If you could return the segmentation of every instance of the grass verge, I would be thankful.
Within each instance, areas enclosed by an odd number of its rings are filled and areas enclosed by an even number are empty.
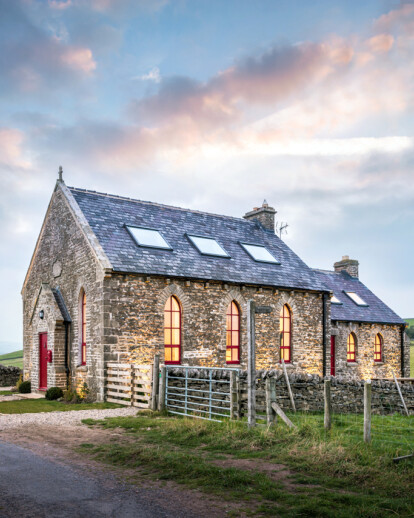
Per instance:
[[[413,463],[394,465],[391,458],[380,454],[369,445],[322,433],[316,428],[306,424],[293,431],[287,429],[281,424],[273,428],[257,428],[249,430],[244,423],[232,422],[216,423],[189,419],[169,418],[158,414],[142,415],[135,418],[113,418],[102,421],[84,420],[85,424],[102,426],[106,428],[122,427],[132,434],[135,440],[101,445],[84,444],[81,449],[100,461],[131,469],[136,468],[154,478],[169,480],[237,502],[244,501],[251,512],[282,516],[318,516],[355,517],[413,516],[414,508],[411,496],[413,489]],[[280,477],[277,472],[281,470],[281,464],[288,467],[287,475]],[[246,460],[251,460],[250,469],[246,468]]]
[[[35,399],[31,400],[6,401],[0,402],[0,414],[14,414],[33,413],[44,412],[82,410],[116,408],[120,408],[120,405],[105,402],[101,403],[91,403],[69,404],[57,401],[50,401],[43,399]]]

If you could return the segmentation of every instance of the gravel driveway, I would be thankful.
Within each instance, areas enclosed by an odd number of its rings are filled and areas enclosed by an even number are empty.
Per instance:
[[[90,418],[95,419],[103,419],[107,417],[132,416],[137,414],[137,409],[132,407],[125,408],[109,409],[100,409],[58,412],[24,413],[26,414],[0,414],[0,431],[10,428],[15,428],[25,424],[70,425],[81,425],[81,420]]]

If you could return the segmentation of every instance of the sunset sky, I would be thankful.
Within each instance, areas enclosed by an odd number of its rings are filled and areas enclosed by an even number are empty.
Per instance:
[[[414,317],[414,2],[357,0],[0,0],[0,279],[3,293],[0,302],[0,342],[22,343],[21,287],[57,176],[58,167],[62,164],[67,185],[239,217],[266,199],[278,211],[277,219],[290,224],[284,240],[310,266],[328,269],[345,254],[360,261],[360,279],[402,317]]]

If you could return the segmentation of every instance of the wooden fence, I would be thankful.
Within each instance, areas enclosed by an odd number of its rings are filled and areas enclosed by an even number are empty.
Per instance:
[[[106,401],[114,403],[141,408],[149,408],[152,391],[152,365],[140,365],[121,363],[111,363],[107,363],[106,394]]]

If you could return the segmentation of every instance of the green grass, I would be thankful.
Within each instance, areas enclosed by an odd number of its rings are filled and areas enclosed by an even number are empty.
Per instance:
[[[49,401],[45,399],[27,399],[29,400],[7,401],[0,402],[0,414],[12,414],[33,413],[44,412],[80,410],[98,409],[120,408],[120,405],[105,402],[103,403],[90,403],[68,404],[57,401]]]
[[[365,516],[369,517],[412,516],[414,505],[412,500],[413,482],[413,465],[410,461],[395,465],[386,450],[364,443],[345,431],[336,422],[333,433],[324,434],[323,427],[298,419],[298,430],[290,430],[280,422],[276,427],[258,427],[249,431],[245,423],[227,421],[222,423],[166,417],[161,414],[147,414],[132,418],[113,418],[102,421],[84,420],[84,424],[98,424],[106,428],[123,427],[136,439],[126,443],[116,442],[100,445],[84,444],[81,450],[101,461],[130,469],[136,468],[145,475],[162,480],[169,480],[236,502],[244,502],[244,509],[277,516],[327,516],[344,517]],[[271,470],[247,469],[237,464],[237,459],[251,459],[257,463],[264,461],[268,464],[284,464],[292,471],[286,480],[272,478]],[[216,464],[217,459],[228,459],[222,464]]]
[[[15,366],[21,368],[19,369],[23,369],[23,350],[19,350],[17,351],[1,355],[0,356],[0,364],[8,366]]]
[[[2,392],[0,389],[0,396],[6,396],[13,395],[13,392],[11,391],[3,390]]]
[[[414,345],[413,343],[410,347],[410,376],[413,377],[414,377]]]

